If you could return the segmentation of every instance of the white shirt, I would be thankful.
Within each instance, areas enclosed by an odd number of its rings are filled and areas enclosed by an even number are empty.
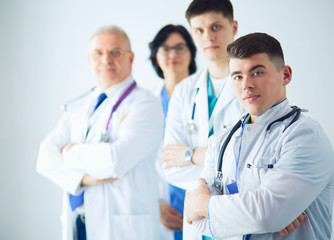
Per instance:
[[[293,116],[272,126],[271,130],[266,134],[265,128],[273,121],[287,114],[291,110],[287,100],[256,117],[255,124],[245,124],[242,140],[242,144],[237,174],[237,179],[235,179],[236,159],[238,155],[241,137],[241,128],[234,134],[225,152],[223,160],[223,182],[225,195],[212,196],[209,201],[209,224],[206,218],[196,222],[197,228],[207,233],[211,232],[216,239],[242,239],[243,234],[252,233],[251,239],[283,239],[287,240],[314,239],[330,239],[331,233],[331,219],[334,191],[334,153],[328,138],[321,128],[318,123],[302,115],[299,119],[283,132],[284,127],[289,124]],[[220,148],[227,134],[220,133],[213,136],[210,140],[204,169],[202,175],[210,187],[215,176]],[[281,237],[278,232],[283,229],[299,216],[304,210],[308,218],[297,230],[285,237]],[[226,186],[233,181],[237,180],[239,193],[230,195]],[[258,168],[270,164],[274,165],[273,169],[263,168],[253,169],[247,168],[247,164],[252,164]]]
[[[108,143],[100,142],[101,135],[104,131],[112,108],[122,93],[134,81],[131,76],[121,83],[107,90],[108,97],[99,107],[90,119],[89,117],[100,91],[96,88],[92,94],[77,101],[69,106],[69,111],[65,113],[55,129],[41,144],[37,165],[37,171],[55,183],[64,190],[64,208],[62,217],[63,223],[63,239],[73,239],[74,231],[73,217],[74,213],[69,209],[68,193],[77,195],[84,190],[84,206],[87,236],[88,240],[96,239],[101,240],[106,239],[147,239],[156,240],[159,235],[159,222],[157,174],[154,165],[163,132],[163,117],[159,99],[138,87],[122,102],[114,113],[110,122],[108,133],[110,139]],[[118,178],[114,182],[81,188],[80,183],[85,173],[99,179]],[[62,156],[61,149],[68,143],[76,144]],[[86,139],[85,138],[88,126],[92,126]]]

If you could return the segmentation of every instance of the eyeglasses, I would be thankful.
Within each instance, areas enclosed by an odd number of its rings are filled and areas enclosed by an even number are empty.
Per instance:
[[[168,46],[163,44],[159,47],[158,52],[164,55],[168,55],[172,50],[176,50],[174,51],[179,55],[180,55],[184,54],[187,50],[188,48],[186,43],[182,43],[178,44],[172,47]]]
[[[96,50],[91,53],[92,58],[96,61],[101,60],[105,54],[109,55],[107,56],[113,59],[117,59],[124,55],[126,53],[130,52],[129,50],[115,49],[113,50],[106,52],[108,53],[98,50]]]

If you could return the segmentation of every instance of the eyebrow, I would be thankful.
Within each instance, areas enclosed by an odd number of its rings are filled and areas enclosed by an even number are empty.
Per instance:
[[[247,71],[250,72],[251,72],[258,68],[267,68],[263,65],[261,64],[257,64],[259,65],[256,65],[252,67]],[[241,72],[239,71],[235,71],[231,73],[231,76],[241,74]]]
[[[259,65],[256,65],[249,69],[249,72],[251,72],[258,68],[267,68],[263,65],[261,64],[257,64]]]
[[[216,21],[212,23],[211,23],[207,26],[212,27],[213,25],[222,24],[220,25],[224,24],[219,20],[217,21]],[[206,27],[204,26],[205,27],[201,26],[195,26],[190,28],[193,30],[202,29]]]

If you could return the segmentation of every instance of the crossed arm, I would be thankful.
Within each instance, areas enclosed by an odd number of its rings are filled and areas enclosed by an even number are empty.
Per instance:
[[[198,188],[193,191],[187,193],[185,201],[185,214],[187,222],[191,225],[193,221],[199,220],[203,218],[208,218],[208,205],[210,197],[211,197],[209,189],[206,184],[205,180],[201,177],[198,182]],[[282,236],[286,236],[290,233],[299,228],[301,223],[307,219],[306,214],[302,213],[291,223],[278,233]]]

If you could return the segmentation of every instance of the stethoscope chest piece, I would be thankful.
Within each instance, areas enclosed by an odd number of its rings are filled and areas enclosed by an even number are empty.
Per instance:
[[[190,135],[194,134],[197,130],[197,128],[193,121],[192,121],[186,124],[186,131],[188,135]]]
[[[100,143],[101,142],[109,142],[109,137],[108,132],[103,132],[101,135]]]
[[[223,189],[222,178],[223,176],[221,171],[217,171],[217,174],[215,178],[214,177],[214,181],[212,185],[212,186],[215,190],[216,192],[217,190],[218,194],[223,194]]]

